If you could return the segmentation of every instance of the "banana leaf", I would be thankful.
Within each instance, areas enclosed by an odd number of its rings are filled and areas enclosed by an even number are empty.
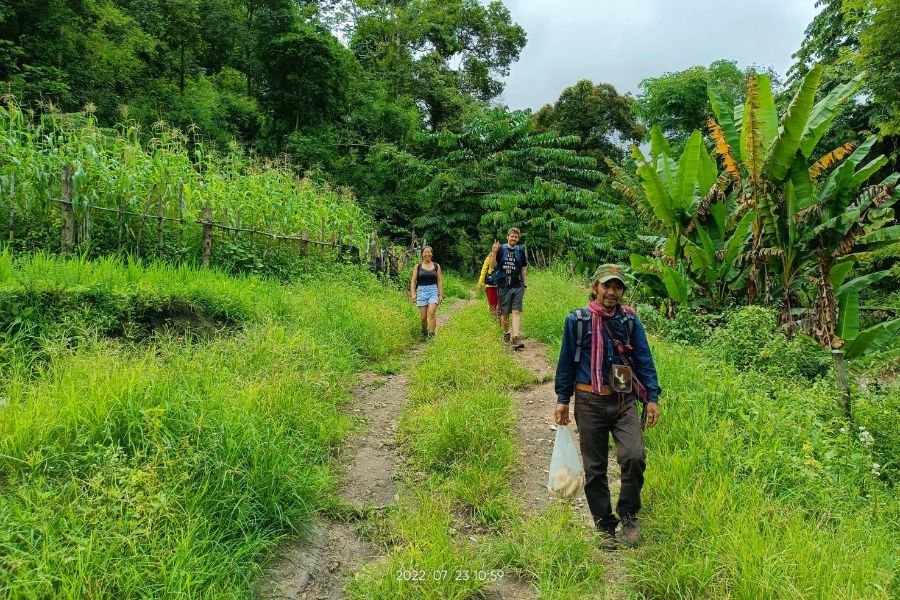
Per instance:
[[[838,114],[840,105],[857,93],[863,82],[865,73],[861,73],[850,81],[837,87],[813,107],[806,125],[800,147],[804,157],[809,158],[820,140]]]
[[[741,162],[741,154],[739,130],[739,124],[735,120],[735,111],[733,106],[727,104],[721,92],[709,86],[707,90],[709,99],[717,120],[724,133],[726,141],[730,147],[736,161]]]
[[[845,293],[839,300],[839,313],[836,333],[842,340],[851,340],[857,337],[859,333],[859,293],[854,291]]]
[[[801,143],[804,130],[812,110],[815,94],[818,88],[822,72],[821,65],[815,65],[807,74],[787,110],[782,130],[772,146],[768,155],[764,169],[770,179],[780,181],[786,177]]]
[[[768,75],[762,74],[758,74],[757,81],[759,106],[758,117],[760,124],[763,137],[761,141],[764,151],[768,150],[778,136],[779,122],[771,87],[771,81]]]
[[[900,318],[884,322],[859,332],[859,334],[844,344],[843,351],[845,356],[848,360],[856,358],[866,353],[880,348],[886,345],[893,339],[897,337],[898,332],[900,332]]]

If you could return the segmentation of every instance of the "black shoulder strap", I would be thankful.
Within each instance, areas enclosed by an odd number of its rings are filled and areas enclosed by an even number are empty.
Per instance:
[[[584,322],[592,320],[588,311],[583,308],[580,308],[573,311],[576,318],[576,350],[574,360],[574,362],[579,363],[580,361],[583,344],[584,328]]]
[[[623,321],[623,325],[626,335],[626,339],[623,343],[626,353],[630,353],[631,343],[635,325],[633,316],[623,311],[619,318]],[[603,324],[605,332],[612,341],[616,339],[611,330],[608,323],[604,320]]]

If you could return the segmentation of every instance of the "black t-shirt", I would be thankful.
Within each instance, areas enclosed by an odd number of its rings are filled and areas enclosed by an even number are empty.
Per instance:
[[[439,267],[437,263],[433,263],[434,267],[433,270],[427,270],[423,268],[421,263],[417,265],[417,287],[431,285],[437,285],[438,281],[437,271]]]
[[[496,258],[495,283],[502,288],[515,288],[523,286],[521,275],[522,268],[527,267],[527,257],[523,249],[516,245],[513,249],[509,249],[508,244],[504,243],[497,251]]]

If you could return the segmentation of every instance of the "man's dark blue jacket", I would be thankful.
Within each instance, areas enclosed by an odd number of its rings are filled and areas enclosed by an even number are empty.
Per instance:
[[[574,313],[570,313],[565,320],[561,350],[556,372],[555,389],[559,403],[568,404],[574,392],[575,383],[591,384],[590,360],[592,337],[591,322],[583,322],[583,342],[579,363],[575,362],[577,343],[577,319]],[[625,315],[634,320],[634,327],[631,343],[633,347],[632,358],[635,374],[647,389],[649,402],[657,402],[661,391],[658,382],[657,374],[644,328],[636,315]],[[607,333],[603,330],[602,335],[605,344],[603,372],[604,385],[609,387],[609,375],[612,364],[626,364],[618,355]],[[624,312],[620,305],[617,309],[617,318],[603,320],[608,324],[614,336],[625,343],[627,332],[621,318]]]

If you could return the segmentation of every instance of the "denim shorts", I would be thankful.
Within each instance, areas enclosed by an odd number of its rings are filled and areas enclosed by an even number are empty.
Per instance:
[[[437,285],[433,284],[432,285],[418,286],[416,292],[416,305],[420,307],[425,306],[429,304],[433,304],[437,305],[439,296]]]

